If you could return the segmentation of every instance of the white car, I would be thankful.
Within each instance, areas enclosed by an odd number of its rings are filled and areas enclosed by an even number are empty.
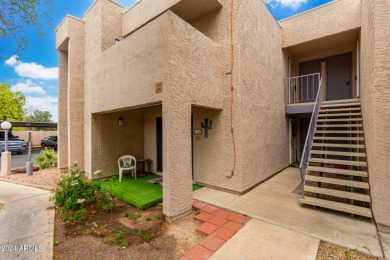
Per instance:
[[[8,151],[11,152],[15,152],[18,154],[23,154],[26,149],[26,147],[25,140],[21,139],[17,136],[15,136],[10,133],[8,133]],[[0,131],[0,151],[3,152],[5,151],[5,136],[3,131]]]

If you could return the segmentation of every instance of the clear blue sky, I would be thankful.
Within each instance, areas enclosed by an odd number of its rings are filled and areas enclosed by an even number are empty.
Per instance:
[[[77,17],[82,18],[84,14],[94,1],[92,0],[54,0],[54,12],[53,23],[51,26],[47,25],[45,29],[46,33],[45,37],[40,38],[34,30],[30,28],[26,28],[26,32],[29,37],[29,45],[28,49],[25,53],[21,54],[18,61],[11,58],[14,54],[15,48],[14,49],[15,42],[8,39],[1,39],[0,44],[0,55],[3,59],[0,62],[0,82],[4,82],[10,84],[13,90],[24,92],[28,100],[27,109],[33,109],[48,110],[52,113],[54,121],[57,121],[58,89],[58,81],[56,77],[58,64],[58,55],[55,49],[55,34],[54,30],[67,13]],[[332,0],[264,0],[277,21],[305,11],[331,1]],[[136,0],[118,0],[117,2],[126,7],[133,5]]]

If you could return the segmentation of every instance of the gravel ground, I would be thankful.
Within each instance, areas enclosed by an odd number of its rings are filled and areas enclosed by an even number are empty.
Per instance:
[[[0,181],[8,181],[29,186],[38,187],[49,190],[55,188],[57,180],[61,177],[61,173],[59,172],[57,168],[51,168],[49,169],[42,170],[35,172],[34,172],[32,176],[28,176],[24,173],[15,173],[11,175],[7,176],[4,176],[0,177]]]
[[[358,251],[356,250],[358,249],[353,250],[340,246],[321,241],[319,249],[317,253],[317,255],[316,260],[337,260],[342,259],[351,260],[349,259],[358,260],[376,260],[377,258],[370,255],[369,248],[359,248],[359,250],[363,251],[367,251],[367,254],[362,253]]]

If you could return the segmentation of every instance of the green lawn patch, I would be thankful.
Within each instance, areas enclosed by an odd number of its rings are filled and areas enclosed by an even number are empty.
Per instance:
[[[203,188],[204,187],[198,184],[193,184],[193,188],[192,186],[193,191]]]
[[[108,180],[102,183],[102,189],[110,192],[116,197],[124,201],[141,209],[143,209],[159,203],[162,201],[162,191],[163,189],[161,185],[149,183],[148,181],[160,177],[153,174],[149,174],[143,177],[137,177],[137,181],[129,176],[124,176],[120,183],[118,177]],[[195,190],[202,188],[202,186],[195,184],[192,189]]]

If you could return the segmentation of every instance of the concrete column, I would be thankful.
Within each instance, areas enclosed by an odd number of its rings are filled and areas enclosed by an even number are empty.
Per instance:
[[[192,181],[191,148],[191,105],[178,102],[174,103],[172,102],[164,101],[162,107],[163,129],[163,213],[169,218],[178,217],[190,211],[192,203]]]
[[[68,162],[68,126],[67,122],[68,118],[68,107],[67,103],[68,95],[68,55],[67,51],[59,51],[59,88],[58,111],[58,169],[65,169],[69,167]]]
[[[80,169],[84,169],[84,24],[79,21],[77,25],[74,26],[73,35],[69,40],[68,63],[68,131],[68,164],[70,165],[77,161]]]
[[[11,175],[11,152],[2,152],[1,155],[1,169],[0,176],[4,176]]]

